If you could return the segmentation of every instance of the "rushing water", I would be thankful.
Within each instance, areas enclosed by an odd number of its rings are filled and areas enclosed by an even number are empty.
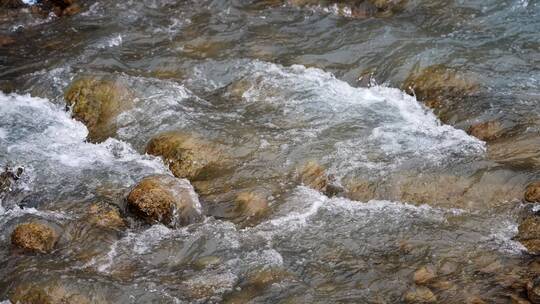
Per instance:
[[[409,0],[403,10],[391,15],[354,18],[330,6],[294,6],[292,2],[233,0],[195,1],[98,1],[82,2],[83,11],[75,16],[39,18],[27,12],[0,11],[0,34],[14,36],[15,42],[0,49],[0,165],[24,166],[24,173],[9,192],[0,197],[0,301],[8,299],[19,286],[46,286],[50,292],[82,295],[93,303],[403,303],[408,292],[423,288],[413,282],[413,273],[424,265],[436,271],[436,282],[430,287],[440,303],[463,303],[478,298],[490,303],[509,303],[512,296],[525,296],[511,285],[529,270],[532,259],[514,238],[520,218],[530,206],[520,202],[525,184],[540,177],[539,99],[540,75],[540,5],[533,0],[445,1]],[[219,144],[232,161],[231,168],[217,178],[212,193],[201,195],[205,221],[176,229],[130,221],[129,228],[121,231],[96,230],[83,221],[90,204],[103,199],[123,207],[125,195],[139,179],[154,173],[172,174],[159,158],[144,154],[146,142],[155,135],[168,130],[192,131]],[[65,109],[64,92],[74,79],[86,75],[105,77],[129,89],[134,105],[117,117],[116,135],[98,144],[85,141],[88,130]],[[478,83],[481,92],[457,105],[443,124],[431,110],[399,89],[411,70],[442,63],[468,75]],[[57,249],[50,254],[21,254],[10,247],[10,234],[15,225],[29,219],[46,220],[62,232]],[[369,197],[349,195],[330,197],[296,183],[291,172],[310,159],[324,165],[343,188],[362,181],[375,189]],[[232,194],[255,188],[267,193],[272,210],[265,218],[245,225],[230,211]],[[502,122],[506,136],[491,144],[486,144],[463,131],[472,123],[494,119]],[[358,79],[367,73],[372,77],[369,85]]]

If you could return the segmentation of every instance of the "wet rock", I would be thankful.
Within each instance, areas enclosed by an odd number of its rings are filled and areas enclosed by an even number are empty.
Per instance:
[[[179,132],[167,132],[156,136],[150,140],[146,148],[146,153],[157,156],[161,156],[168,165],[172,173],[177,177],[193,180],[203,179],[225,168],[225,162],[223,153],[213,144],[195,135]]]
[[[458,103],[468,96],[475,94],[479,88],[478,84],[455,70],[442,65],[434,65],[417,72],[411,73],[402,85],[402,89],[409,94],[414,95],[428,107],[435,109],[440,118],[444,121],[447,110],[454,104]]]
[[[68,290],[66,287],[59,284],[42,284],[38,285],[32,284],[23,284],[15,288],[9,297],[9,298],[12,303],[28,304],[83,304],[97,303],[91,301],[86,297],[76,291]]]
[[[534,182],[529,184],[526,188],[524,196],[524,199],[529,202],[540,202],[540,182]]]
[[[346,186],[347,192],[346,194],[348,198],[357,201],[363,202],[367,202],[375,198],[376,194],[376,188],[374,184],[369,181],[365,180],[356,180],[349,182]]]
[[[297,181],[302,184],[313,189],[321,192],[329,196],[333,196],[339,193],[343,192],[343,190],[335,181],[334,176],[326,174],[326,169],[317,163],[313,161],[309,161],[304,165],[297,170]]]
[[[236,211],[246,217],[257,217],[263,215],[268,212],[269,206],[267,200],[257,193],[251,192],[243,192],[238,194],[235,200],[235,207]]]
[[[534,304],[539,304],[540,302],[540,277],[536,277],[536,278],[528,282],[526,287],[527,289],[527,295],[530,302]]]
[[[128,208],[137,215],[149,223],[159,222],[173,227],[180,226],[184,226],[202,219],[201,208],[198,197],[190,183],[184,179],[179,179],[166,175],[154,175],[143,179],[132,189],[127,198]]]
[[[111,80],[102,79],[95,77],[83,77],[73,82],[64,95],[67,105],[71,107],[73,117],[85,124],[89,131],[88,138],[91,142],[100,142],[115,134],[116,130],[115,119],[121,112],[129,108],[131,103],[130,92],[123,85]]]
[[[125,228],[126,224],[120,213],[119,209],[115,206],[101,202],[99,202],[91,205],[89,208],[88,220],[90,223],[99,227],[113,229],[118,229]]]
[[[471,175],[455,175],[444,173],[432,173],[402,172],[391,175],[366,186],[366,196],[379,200],[397,200],[417,204],[427,204],[433,206],[448,208],[459,208],[471,210],[483,208],[514,200],[523,195],[523,181],[528,178],[525,174],[517,175],[511,170],[490,170],[485,172],[479,171]],[[354,199],[352,188],[347,195]]]
[[[473,125],[468,129],[468,133],[473,136],[484,141],[490,141],[495,139],[499,137],[503,129],[501,124],[497,121],[493,120],[494,121],[489,121]]]
[[[536,255],[540,254],[540,217],[532,216],[527,218],[519,225],[518,229],[518,233],[516,237],[515,237],[522,245],[526,247],[529,253]]]
[[[45,224],[36,222],[31,222],[27,223],[24,223],[17,226],[12,233],[11,237],[11,241],[13,245],[22,249],[29,251],[45,253],[52,251],[58,239],[58,236],[54,229]]]
[[[437,302],[437,298],[435,295],[429,288],[425,287],[417,287],[414,291],[410,291],[405,294],[404,298],[405,302],[410,303],[435,303]]]
[[[436,277],[435,270],[431,267],[424,266],[419,269],[414,273],[413,278],[415,284],[420,285],[424,285],[428,283],[434,279]]]

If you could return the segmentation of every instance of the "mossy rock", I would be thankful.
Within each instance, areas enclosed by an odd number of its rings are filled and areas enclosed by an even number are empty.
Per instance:
[[[89,130],[88,139],[92,142],[100,142],[112,136],[116,133],[116,117],[123,111],[131,107],[131,95],[128,89],[122,85],[114,81],[95,77],[84,77],[75,80],[67,90],[64,97],[67,105],[71,107],[73,118],[84,123]]]
[[[58,236],[54,229],[45,224],[36,222],[30,222],[28,223],[24,223],[17,226],[12,233],[11,238],[12,244],[17,247],[28,251],[46,253],[52,251],[58,239]]]
[[[151,139],[146,148],[146,152],[149,154],[162,157],[164,161],[175,176],[181,178],[187,178],[190,180],[203,180],[208,177],[218,173],[225,168],[226,161],[223,153],[212,143],[203,139],[196,135],[180,132],[173,131],[160,134]]]
[[[149,223],[159,222],[166,225],[174,227],[187,225],[202,219],[201,208],[198,197],[190,183],[184,179],[178,179],[174,177],[166,175],[154,175],[143,179],[132,189],[127,198],[128,208],[142,219]]]

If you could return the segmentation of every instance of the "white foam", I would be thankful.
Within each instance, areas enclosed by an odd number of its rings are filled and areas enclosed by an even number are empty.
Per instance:
[[[18,163],[25,164],[34,163],[37,168],[48,164],[54,171],[59,171],[59,166],[79,170],[89,167],[94,167],[98,164],[105,166],[111,166],[126,163],[135,163],[154,172],[168,172],[162,162],[155,158],[138,154],[129,144],[115,139],[109,139],[99,145],[85,142],[88,131],[82,123],[74,120],[61,108],[42,98],[14,94],[8,95],[0,92],[0,116],[4,118],[1,125],[7,125],[1,129],[8,131],[1,138],[3,146],[7,149],[8,157]]]
[[[456,160],[482,157],[486,150],[485,143],[451,126],[442,124],[433,113],[414,98],[397,89],[379,86],[368,88],[356,88],[326,72],[316,68],[309,68],[299,65],[288,67],[257,61],[253,61],[243,65],[243,71],[239,73],[248,88],[241,96],[246,103],[259,103],[273,106],[276,117],[268,116],[267,121],[261,121],[262,126],[281,120],[280,130],[274,134],[276,138],[287,138],[289,142],[295,145],[305,145],[312,142],[316,147],[333,145],[334,151],[326,151],[324,161],[332,166],[332,173],[342,175],[359,168],[377,169],[381,173],[408,165],[413,161],[420,165],[438,165],[446,163],[451,159]],[[310,146],[305,146],[306,154],[314,149]],[[333,129],[339,127],[340,133],[334,134]],[[347,130],[343,125],[350,126]]]

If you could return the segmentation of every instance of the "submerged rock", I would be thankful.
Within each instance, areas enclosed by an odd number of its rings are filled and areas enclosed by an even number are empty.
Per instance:
[[[88,138],[91,142],[100,142],[115,134],[116,130],[115,119],[120,113],[130,107],[131,102],[130,93],[127,88],[116,82],[111,80],[101,79],[94,77],[83,77],[73,82],[66,92],[64,97],[68,106],[72,108],[72,116],[85,124],[89,131]]]
[[[441,119],[445,121],[445,115],[447,110],[454,104],[461,101],[466,97],[472,95],[478,91],[478,84],[455,70],[442,65],[432,65],[418,72],[412,72],[402,85],[402,89],[409,94],[414,95],[427,106],[435,110]]]
[[[120,229],[126,226],[126,224],[120,213],[119,209],[117,207],[101,202],[92,204],[89,208],[88,221],[92,224],[103,228]]]
[[[258,194],[253,192],[243,192],[238,194],[235,200],[235,207],[236,211],[246,217],[257,217],[263,215],[268,212],[269,206],[267,200]]]
[[[529,202],[540,202],[540,182],[534,182],[529,184],[526,188],[524,196],[524,199]]]
[[[12,233],[11,238],[12,244],[22,249],[29,251],[45,253],[52,251],[55,245],[58,240],[58,236],[54,229],[45,224],[36,222],[31,222],[27,223],[24,223],[17,226]]]
[[[540,217],[536,216],[532,216],[527,218],[519,225],[518,229],[518,233],[516,238],[521,244],[527,248],[528,252],[535,255],[540,254]]]
[[[53,283],[49,284],[40,284],[38,285],[30,283],[19,285],[14,288],[9,297],[10,303],[31,304],[85,304],[96,303],[89,300],[88,298],[76,291],[70,290],[62,285]]]
[[[473,125],[468,129],[468,133],[473,136],[481,140],[486,141],[490,141],[495,139],[499,137],[503,129],[499,121],[491,120],[493,121],[489,121]]]
[[[128,208],[137,215],[149,223],[159,222],[173,227],[180,226],[184,226],[202,219],[201,208],[198,197],[190,183],[184,179],[178,179],[174,177],[166,175],[154,175],[143,179],[132,189],[127,198]]]
[[[333,176],[326,173],[326,169],[319,164],[313,161],[309,161],[297,170],[296,178],[298,182],[308,187],[321,192],[329,196],[335,195],[343,191],[341,187],[335,183],[335,179]]]
[[[425,287],[417,287],[415,290],[407,292],[404,297],[405,302],[410,303],[435,303],[437,302],[437,298],[435,295],[429,288]]]
[[[416,271],[413,276],[413,279],[416,285],[423,285],[428,283],[433,280],[436,276],[435,274],[435,270],[433,268],[424,266]]]
[[[203,179],[208,176],[223,169],[225,164],[223,153],[213,144],[195,135],[174,131],[160,134],[151,139],[146,148],[146,153],[156,156],[161,156],[168,165],[170,170],[176,177],[183,178],[187,178],[191,180]]]
[[[234,303],[249,303],[250,301],[263,293],[265,289],[272,285],[272,284],[282,282],[286,280],[296,280],[293,274],[281,268],[269,267],[265,267],[256,269],[248,274],[247,276],[235,290],[224,297],[223,303],[231,304]]]

